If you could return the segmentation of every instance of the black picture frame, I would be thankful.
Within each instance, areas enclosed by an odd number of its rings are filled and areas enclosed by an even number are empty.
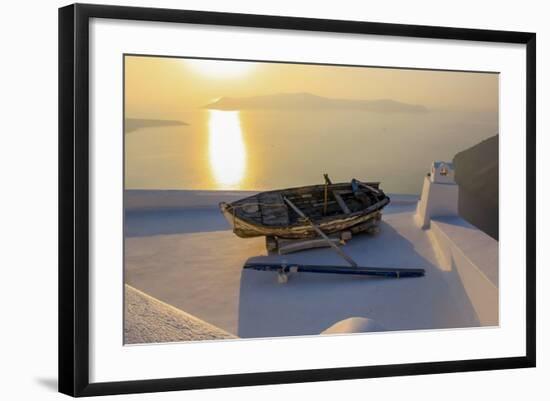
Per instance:
[[[535,33],[395,24],[242,14],[97,5],[74,4],[59,9],[59,292],[59,391],[72,396],[86,396],[289,383],[472,371],[534,367],[536,362],[536,266],[535,255],[536,233],[536,184],[535,180],[536,166],[536,37]],[[114,382],[90,383],[89,378],[89,180],[89,82],[88,73],[89,51],[89,23],[91,18],[150,21],[227,26],[394,36],[524,44],[526,48],[526,148],[527,155],[526,228],[526,352],[524,356],[516,357],[388,365],[223,375]]]

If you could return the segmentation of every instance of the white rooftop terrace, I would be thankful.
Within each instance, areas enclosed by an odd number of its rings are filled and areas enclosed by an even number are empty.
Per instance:
[[[275,273],[241,269],[246,260],[346,265],[330,248],[310,250],[282,256],[265,254],[264,238],[240,239],[233,234],[216,206],[220,200],[231,201],[248,195],[239,192],[183,191],[127,191],[126,203],[129,211],[126,215],[125,266],[125,282],[149,295],[184,311],[239,337],[247,338],[320,334],[337,323],[350,318],[365,318],[374,323],[362,326],[385,330],[438,329],[498,325],[498,243],[457,216],[433,217],[430,227],[422,229],[415,220],[418,198],[404,195],[390,195],[392,202],[384,210],[379,235],[357,235],[342,248],[362,266],[380,267],[424,268],[427,274],[420,278],[389,279],[344,275],[303,273],[292,274],[287,284],[278,284]]]

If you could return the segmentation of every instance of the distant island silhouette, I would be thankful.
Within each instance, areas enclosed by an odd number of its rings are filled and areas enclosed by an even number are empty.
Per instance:
[[[410,104],[397,101],[390,99],[354,99],[332,98],[324,97],[308,93],[283,93],[277,94],[248,97],[222,97],[214,102],[207,104],[204,108],[216,110],[315,110],[319,109],[324,110],[360,110],[380,112],[425,112],[429,109],[422,105]]]
[[[129,133],[145,128],[157,127],[180,126],[185,126],[190,125],[185,122],[177,120],[153,119],[145,119],[129,118],[125,118],[125,133]]]

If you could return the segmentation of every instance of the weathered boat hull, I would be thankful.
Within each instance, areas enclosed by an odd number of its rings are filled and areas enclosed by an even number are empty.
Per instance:
[[[303,239],[314,238],[318,236],[314,229],[308,225],[302,225],[291,227],[282,228],[274,227],[268,227],[251,223],[235,216],[222,204],[220,206],[226,219],[232,227],[235,234],[242,238],[247,238],[261,236],[273,236],[290,239]],[[327,234],[335,233],[349,229],[367,222],[371,220],[380,220],[381,216],[381,211],[374,211],[374,212],[355,217],[349,217],[338,219],[325,223],[319,224],[320,229]]]
[[[262,224],[254,220],[245,218],[236,212],[236,204],[246,205],[248,200],[253,207],[253,202],[259,202],[257,196],[253,196],[231,204],[221,202],[219,208],[237,236],[244,238],[263,236],[271,236],[289,239],[308,239],[317,237],[318,235],[310,223],[304,221],[284,226],[270,225]],[[314,222],[324,233],[331,234],[352,229],[353,227],[363,225],[370,221],[376,221],[381,219],[381,211],[391,200],[386,196],[381,192],[380,200],[366,208],[352,213],[323,218]],[[317,189],[323,186],[313,186],[279,191],[269,191],[273,193],[288,191],[302,191],[307,194],[308,188]],[[335,184],[330,187],[335,188],[344,187],[350,184]],[[378,186],[377,182],[370,185]]]

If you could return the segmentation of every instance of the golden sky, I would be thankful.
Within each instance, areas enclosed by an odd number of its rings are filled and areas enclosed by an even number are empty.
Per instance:
[[[355,99],[389,99],[426,106],[430,109],[460,111],[498,111],[498,74],[357,67],[347,67],[292,64],[180,59],[172,58],[127,56],[125,62],[125,85],[126,117],[145,118],[170,118],[183,111],[193,110],[224,96],[241,97],[284,93],[307,92],[320,96]]]

